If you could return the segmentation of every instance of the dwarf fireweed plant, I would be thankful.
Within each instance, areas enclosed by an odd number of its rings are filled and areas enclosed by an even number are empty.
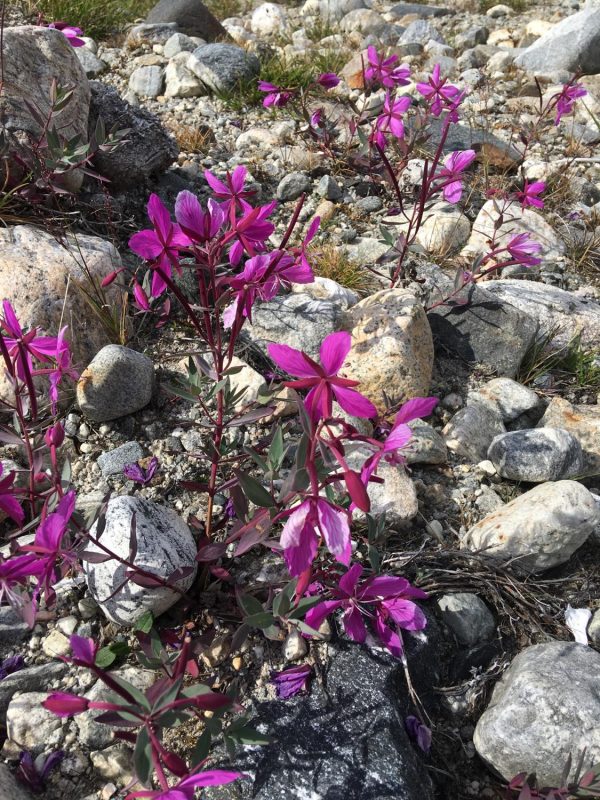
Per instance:
[[[559,787],[544,787],[540,785],[534,774],[529,775],[525,772],[518,774],[511,780],[506,788],[505,800],[571,800],[575,798],[586,798],[590,800],[600,798],[600,765],[596,764],[585,770],[584,765],[586,752],[584,749],[575,764],[574,773],[572,775],[573,760],[570,754],[566,762]]]
[[[363,80],[365,99],[361,110],[352,99],[345,101],[353,113],[349,121],[345,115],[326,112],[321,102],[323,90],[335,89],[339,82],[336,75],[328,73],[318,76],[306,87],[280,87],[259,81],[259,89],[265,93],[264,107],[284,108],[299,121],[302,136],[332,159],[345,161],[348,166],[369,177],[375,191],[385,183],[391,192],[392,201],[381,229],[382,239],[391,248],[373,270],[379,278],[389,279],[391,286],[396,286],[405,278],[409,253],[419,250],[416,236],[435,202],[461,203],[471,167],[477,156],[473,149],[449,152],[446,144],[452,126],[460,122],[461,108],[467,95],[444,76],[440,66],[436,64],[426,81],[417,82],[413,95],[402,94],[403,90],[411,81],[410,66],[400,63],[397,55],[385,56],[370,45],[363,60]],[[497,245],[497,236],[510,219],[509,206],[543,208],[544,183],[525,181],[512,192],[494,195],[500,207],[489,251],[471,266],[462,266],[457,270],[453,295],[434,304],[452,302],[465,287],[509,266],[521,264],[526,267],[537,265],[541,245],[531,239],[516,237],[501,248]],[[522,160],[531,145],[548,126],[558,125],[564,116],[572,113],[575,102],[587,93],[574,79],[544,101],[540,90],[540,105],[536,120],[521,132]],[[432,154],[421,160],[421,181],[411,189],[404,189],[403,177],[408,164],[424,151]],[[388,273],[382,273],[379,268],[388,264]]]

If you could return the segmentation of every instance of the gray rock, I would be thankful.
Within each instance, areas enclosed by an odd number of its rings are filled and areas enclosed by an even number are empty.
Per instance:
[[[376,518],[385,513],[386,517],[386,523],[393,528],[400,527],[414,518],[418,512],[418,501],[415,486],[402,465],[398,466],[390,464],[384,460],[380,460],[377,470],[377,476],[383,479],[383,483],[369,482],[367,490],[371,506],[369,513]],[[359,471],[367,458],[372,454],[372,449],[361,447],[347,455],[348,464],[353,469]],[[358,509],[354,509],[353,516],[357,519],[365,519],[365,513]]]
[[[516,58],[515,64],[529,72],[544,74],[557,72],[563,70],[570,72],[580,71],[589,74],[596,74],[600,72],[600,8],[587,8],[560,21]]]
[[[341,20],[347,14],[354,10],[366,8],[371,4],[365,0],[319,0],[319,12],[321,16],[331,22]]]
[[[376,196],[368,196],[358,200],[356,203],[356,207],[362,211],[368,213],[376,212],[380,210],[383,206],[383,201],[380,197]]]
[[[581,446],[575,437],[564,429],[546,427],[529,430],[513,431],[497,436],[492,442],[488,451],[488,458],[494,465],[499,475],[505,479],[535,483],[571,478],[581,475],[583,471],[583,456]]]
[[[343,194],[341,189],[333,177],[329,175],[324,175],[320,180],[317,186],[317,193],[324,198],[336,202],[341,200]]]
[[[496,628],[494,617],[483,600],[475,594],[459,592],[443,595],[438,601],[438,606],[441,612],[442,621],[450,628],[455,635],[459,643],[468,646],[473,646],[490,639],[494,634]]]
[[[99,456],[97,462],[105,478],[114,475],[123,475],[123,469],[126,465],[134,463],[144,457],[144,451],[138,442],[132,441],[124,444],[110,451],[104,453]]]
[[[588,625],[587,632],[588,636],[593,645],[600,646],[600,609],[597,609],[593,615]]]
[[[533,417],[541,415],[544,405],[542,399],[531,389],[509,378],[495,378],[487,383],[477,391],[477,395],[495,404],[506,424],[525,414]]]
[[[272,342],[284,344],[303,350],[311,357],[318,357],[321,342],[329,334],[340,329],[344,318],[344,311],[338,305],[326,300],[315,300],[305,293],[294,293],[287,296],[279,296],[268,302],[259,305],[253,309],[252,325],[247,326],[244,333],[266,354],[267,345]]]
[[[42,703],[48,696],[45,692],[34,691],[15,695],[10,701],[7,709],[6,718],[7,741],[4,746],[4,754],[8,751],[15,754],[22,750],[29,750],[35,757],[43,752],[48,752],[59,748],[64,736],[64,729],[61,718],[43,708]]]
[[[488,29],[484,27],[476,27],[468,30],[465,33],[457,35],[455,42],[455,47],[459,50],[463,50],[476,47],[477,45],[486,43],[489,35]]]
[[[166,42],[163,49],[163,55],[169,59],[181,52],[191,52],[197,48],[198,44],[197,37],[191,37],[182,33],[174,33]]]
[[[30,629],[26,622],[9,606],[2,606],[0,609],[0,661],[4,658],[4,653],[11,649],[17,644],[30,635]]]
[[[485,161],[495,166],[504,167],[509,167],[521,162],[520,152],[508,142],[504,141],[489,131],[475,126],[469,126],[461,124],[453,124],[449,129],[447,137],[444,142],[443,153],[447,154],[456,150],[474,149]],[[429,127],[430,137],[428,141],[428,146],[434,149],[440,144],[443,125],[439,120],[432,120]],[[462,70],[486,66],[489,56],[485,56],[480,59],[475,59],[473,63],[461,65]]]
[[[0,682],[0,717],[3,717],[13,696],[18,692],[30,692],[36,690],[47,690],[50,685],[64,677],[68,670],[68,666],[62,662],[54,661],[49,663],[25,668],[9,675]]]
[[[207,88],[197,75],[192,70],[192,66],[195,60],[193,54],[187,51],[179,53],[172,58],[166,68],[165,73],[165,80],[166,84],[165,93],[165,97],[192,97],[207,95]]]
[[[277,198],[283,202],[295,200],[304,193],[310,193],[312,186],[312,182],[308,176],[303,173],[298,172],[294,172],[285,176],[278,184],[276,192]]]
[[[84,568],[90,593],[99,605],[107,618],[120,625],[132,625],[145,611],[150,610],[156,618],[180,599],[182,593],[190,588],[196,574],[196,545],[187,525],[174,511],[139,497],[119,496],[111,498],[107,507],[104,530],[101,536],[101,543],[121,558],[127,558],[129,553],[132,522],[134,513],[137,548],[134,564],[144,570],[163,579],[168,579],[179,570],[186,570],[185,576],[172,582],[180,591],[164,586],[144,587],[126,579],[126,566],[112,559],[99,563],[85,562]],[[90,552],[104,552],[92,542],[87,548]],[[92,536],[97,534],[98,525],[97,521],[91,529]]]
[[[34,796],[21,785],[12,774],[8,766],[4,764],[0,764],[0,797],[10,800],[33,800]]]
[[[153,23],[151,24],[145,23],[133,26],[129,31],[126,40],[127,45],[134,48],[142,44],[142,43],[164,45],[169,39],[178,29],[177,25],[174,23]]]
[[[141,66],[134,70],[129,79],[129,89],[139,96],[153,98],[163,93],[164,84],[164,68],[157,66]]]
[[[75,52],[88,78],[93,78],[98,76],[108,69],[108,64],[99,58],[92,50],[87,47],[80,47],[75,48]]]
[[[539,323],[539,337],[551,339],[549,346],[556,348],[566,347],[576,336],[581,336],[581,344],[586,348],[597,347],[600,336],[600,304],[577,296],[570,292],[544,283],[511,279],[486,282],[486,291],[491,293],[494,297],[513,306],[532,317]]]
[[[404,32],[399,39],[398,44],[416,43],[420,43],[424,45],[428,42],[432,40],[437,42],[444,43],[444,38],[431,23],[424,19],[420,19],[412,22],[407,26]]]
[[[592,494],[583,486],[575,481],[565,480],[540,484],[486,517],[471,528],[461,542],[461,548],[474,551],[485,550],[486,554],[503,561],[510,561],[516,567],[525,572],[540,572],[565,563],[578,548],[582,546],[600,522],[600,508],[596,503]]]
[[[154,382],[154,370],[152,361],[143,354],[119,345],[109,345],[100,350],[82,374],[77,385],[77,401],[80,408],[90,419],[97,422],[110,420],[125,416],[145,407],[151,400]]]
[[[199,78],[210,92],[221,93],[233,90],[242,81],[250,80],[258,76],[260,69],[260,63],[255,55],[248,53],[240,47],[224,44],[207,44],[199,47],[193,51],[194,58],[189,63],[190,70]]]
[[[584,467],[587,473],[594,474],[600,473],[600,407],[596,405],[574,405],[561,397],[553,397],[544,415],[540,421],[538,426],[558,427],[566,429],[576,437],[583,449]]]
[[[102,119],[108,131],[115,126],[121,129],[128,129],[125,142],[111,152],[97,152],[92,162],[100,174],[110,180],[114,188],[126,188],[146,181],[150,176],[162,173],[176,160],[179,150],[173,138],[166,132],[158,118],[146,110],[132,106],[123,99],[115,89],[101,82],[93,81],[89,83],[92,91],[89,134],[93,133],[98,117]]]
[[[262,800],[282,800],[289,797],[289,787],[293,787],[297,797],[354,800],[389,798],[396,800],[432,800],[431,782],[406,733],[404,721],[409,705],[399,663],[385,655],[372,656],[364,649],[355,645],[340,644],[330,647],[324,686],[315,679],[308,696],[256,703],[257,717],[272,743],[260,748],[246,748],[239,763],[240,769],[254,775],[254,781],[240,781],[234,793],[226,797]],[[210,789],[205,791],[207,800],[223,799],[223,794]]]
[[[442,436],[429,424],[421,419],[408,422],[413,434],[407,446],[402,452],[408,464],[437,464],[446,463],[447,459],[447,449],[446,444]]]
[[[443,432],[448,449],[476,464],[487,457],[488,449],[494,438],[506,432],[499,410],[485,403],[472,401],[456,413],[444,428]]]
[[[146,18],[146,23],[174,23],[179,31],[188,35],[200,37],[209,42],[219,39],[224,41],[229,38],[227,32],[216,18],[200,0],[161,0],[151,9]]]
[[[389,13],[398,18],[414,14],[418,15],[425,18],[430,17],[439,17],[455,13],[448,8],[416,3],[399,3],[391,7]]]
[[[388,31],[392,34],[392,38],[396,38],[393,34],[397,26],[390,25],[381,15],[374,11],[369,9],[355,9],[344,16],[339,23],[340,30],[346,33],[359,32],[366,36],[371,35],[376,36],[384,40],[390,39]],[[396,29],[401,32],[402,28]]]
[[[582,752],[586,750],[583,772],[600,759],[600,729],[598,722],[600,711],[600,695],[598,691],[598,676],[600,672],[600,654],[581,644],[553,641],[528,647],[515,658],[494,689],[490,704],[477,724],[473,740],[478,754],[507,780],[521,772],[535,772],[541,786],[559,786],[563,769],[570,754],[574,769]]]

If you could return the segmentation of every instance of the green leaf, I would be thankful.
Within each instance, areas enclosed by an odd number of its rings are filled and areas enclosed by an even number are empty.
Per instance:
[[[294,491],[302,491],[306,489],[310,484],[310,477],[308,472],[305,468],[297,469],[294,479],[293,486]]]
[[[141,708],[147,711],[151,710],[150,704],[144,693],[128,682],[114,674],[111,675],[111,679],[129,693],[129,694]]]
[[[197,697],[201,695],[210,693],[212,690],[205,684],[200,683],[190,686],[186,687],[181,691],[181,695],[187,698],[192,698]]]
[[[175,700],[178,696],[182,686],[183,679],[179,677],[172,685],[168,685],[164,693],[156,699],[153,706],[153,711],[157,711],[167,706]]]
[[[269,450],[269,462],[271,466],[271,470],[274,472],[278,472],[282,465],[285,454],[283,435],[281,426],[278,426],[273,437]]]
[[[247,498],[256,505],[261,507],[270,508],[274,505],[274,500],[268,491],[256,480],[245,473],[238,470],[233,470]]]
[[[301,632],[311,636],[319,637],[321,635],[316,630],[312,628],[302,621],[299,621],[296,623],[298,628]]]
[[[96,656],[95,662],[96,666],[102,669],[106,669],[115,662],[118,658],[126,656],[130,651],[130,647],[126,642],[120,641],[114,641],[99,650]]]
[[[296,589],[297,581],[292,579],[274,599],[272,608],[274,617],[283,617],[287,615],[291,606],[291,600]]]
[[[152,747],[149,736],[146,728],[142,728],[139,733],[136,742],[134,753],[134,766],[137,777],[142,785],[147,787],[149,786],[153,770],[152,757]]]
[[[151,610],[147,610],[140,616],[135,625],[134,630],[140,631],[148,634],[151,631],[154,620],[154,618]]]
[[[291,619],[297,620],[304,616],[306,612],[320,603],[322,599],[318,596],[314,597],[309,597],[301,598],[297,605],[288,616]]]
[[[227,734],[239,744],[250,745],[265,745],[270,743],[271,739],[268,737],[261,734],[249,724],[240,728],[232,729],[233,726],[228,729]]]
[[[374,572],[378,573],[380,565],[380,556],[378,550],[373,546],[369,544],[368,551],[368,556],[369,560]]]
[[[270,612],[264,612],[255,614],[245,617],[243,621],[246,625],[262,629],[267,628],[274,624],[275,620],[273,616]]]
[[[207,758],[210,752],[211,738],[210,730],[206,729],[199,737],[191,753],[191,762],[193,767],[199,764]]]
[[[262,613],[264,610],[262,603],[253,596],[239,592],[237,595],[237,600],[240,607],[246,616]]]

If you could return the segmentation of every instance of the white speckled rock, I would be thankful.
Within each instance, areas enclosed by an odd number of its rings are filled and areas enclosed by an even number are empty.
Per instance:
[[[488,448],[495,437],[505,433],[505,429],[500,412],[494,405],[470,400],[465,408],[461,409],[452,417],[443,430],[447,447],[458,455],[468,459],[474,463],[484,460],[487,456]]]
[[[510,561],[514,566],[527,572],[540,572],[565,563],[578,548],[582,546],[600,522],[600,508],[595,502],[593,495],[583,486],[575,481],[565,480],[539,485],[487,516],[469,530],[461,542],[461,548],[474,551],[485,550],[486,554],[503,561]]]
[[[477,724],[473,741],[480,756],[507,780],[521,772],[535,772],[541,786],[558,786],[567,757],[571,754],[574,769],[581,753],[585,750],[584,771],[600,759],[600,695],[598,688],[600,669],[600,654],[589,647],[571,642],[553,641],[528,647],[517,655],[494,689],[491,702]]]
[[[64,730],[62,722],[59,717],[43,708],[42,703],[47,698],[47,692],[27,692],[13,696],[8,706],[6,717],[7,741],[4,746],[4,753],[17,754],[23,749],[31,751],[34,756],[44,752],[58,749],[64,737]]]
[[[488,451],[488,458],[494,465],[499,475],[507,479],[535,483],[571,478],[581,475],[583,470],[583,456],[580,444],[574,436],[564,429],[547,427],[530,430],[511,431],[494,438]]]
[[[287,13],[284,7],[276,3],[265,2],[261,4],[254,9],[250,21],[252,32],[260,36],[265,36],[276,33],[284,35],[288,28],[288,20]]]
[[[493,403],[498,409],[505,423],[513,421],[523,414],[539,414],[543,408],[543,402],[533,390],[509,378],[500,377],[491,380],[479,389],[476,394]]]
[[[191,573],[174,583],[183,593],[192,585],[196,572],[196,545],[187,525],[174,511],[139,497],[119,496],[109,501],[106,513],[106,525],[101,537],[102,543],[119,557],[127,558],[129,552],[132,518],[135,512],[137,551],[134,564],[154,575],[167,579],[179,569],[192,569]],[[145,612],[149,610],[157,617],[172,606],[181,596],[179,592],[166,586],[143,587],[129,580],[114,594],[125,578],[126,566],[112,559],[99,563],[85,562],[84,566],[89,591],[107,618],[120,625],[132,625]],[[103,552],[98,546],[91,544],[86,548],[93,553]],[[99,523],[95,523],[91,530],[92,535],[96,534]]]
[[[154,383],[154,370],[152,361],[145,355],[129,348],[118,345],[108,345],[99,351],[81,375],[77,385],[77,401],[80,408],[90,420],[98,422],[111,420],[133,413],[147,405],[151,400]]]
[[[596,405],[574,405],[562,398],[556,396],[550,403],[539,423],[540,427],[544,426],[564,428],[573,434],[579,441],[583,450],[585,472],[594,473],[600,472],[600,407]]]

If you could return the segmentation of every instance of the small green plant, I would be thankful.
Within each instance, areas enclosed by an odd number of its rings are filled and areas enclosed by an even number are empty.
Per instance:
[[[79,25],[87,35],[96,39],[104,39],[113,34],[121,31],[126,24],[143,18],[147,12],[154,4],[153,0],[25,0],[25,12],[31,16],[41,16],[48,21],[55,21],[59,20]]]
[[[518,13],[524,12],[528,6],[527,0],[506,0],[505,4],[514,11]],[[496,0],[479,0],[479,5],[480,11],[485,12],[497,4]]]
[[[347,255],[337,247],[330,244],[323,247],[315,248],[310,257],[316,275],[333,280],[345,287],[362,295],[367,293],[373,286],[374,281],[373,277],[363,266],[349,259]]]
[[[580,335],[575,336],[564,347],[551,350],[549,346],[558,333],[558,329],[553,329],[544,336],[539,338],[530,349],[522,364],[518,380],[527,385],[533,383],[542,375],[546,373],[552,373],[558,382],[566,383],[576,388],[596,391],[600,390],[600,349],[588,349],[583,346]]]

